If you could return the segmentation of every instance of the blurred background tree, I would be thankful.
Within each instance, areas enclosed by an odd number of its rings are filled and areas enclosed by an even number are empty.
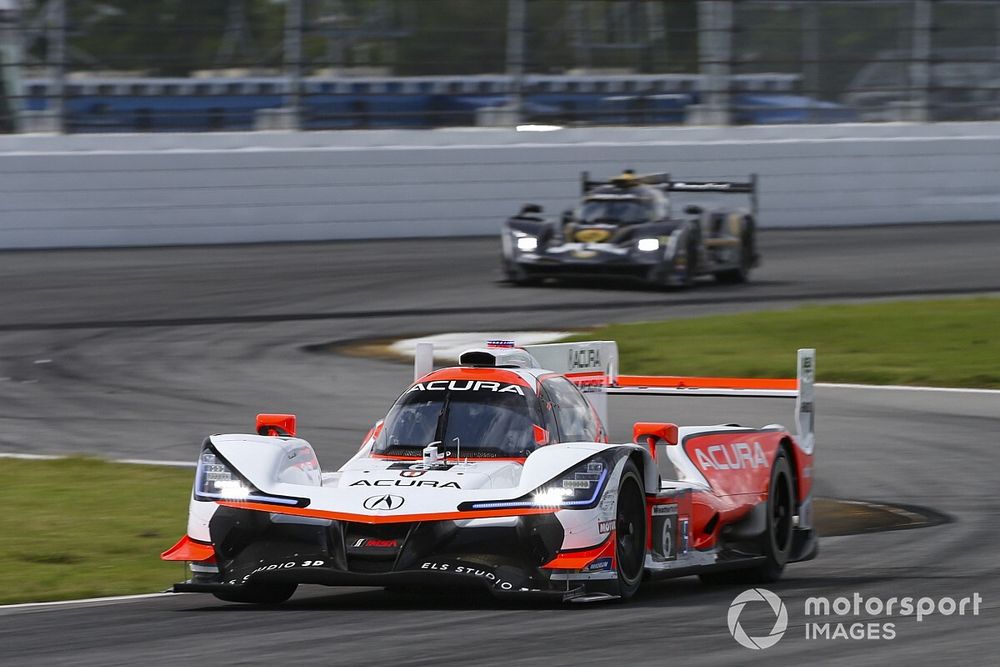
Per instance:
[[[138,72],[157,76],[184,76],[198,70],[231,68],[276,69],[282,66],[286,0],[75,0],[67,4],[69,70]],[[304,0],[304,56],[306,69],[369,67],[400,75],[497,73],[505,71],[507,14],[506,0]],[[556,73],[576,68],[621,69],[643,72],[693,71],[697,63],[696,0],[527,0],[527,71]],[[30,58],[37,64],[45,62],[45,32],[37,29],[28,44]],[[44,13],[44,1],[34,2],[37,13]]]

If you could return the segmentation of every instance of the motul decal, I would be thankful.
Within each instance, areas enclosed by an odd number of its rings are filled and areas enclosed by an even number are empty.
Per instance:
[[[350,486],[378,486],[383,487],[388,486],[407,487],[414,486],[418,487],[447,488],[461,489],[461,487],[457,482],[451,481],[426,480],[406,479],[398,479],[392,480],[382,479],[371,481],[363,479],[352,483]]]
[[[519,385],[490,381],[456,380],[435,380],[430,382],[414,384],[407,392],[420,391],[441,391],[445,390],[460,391],[490,391],[498,393],[515,393],[524,396],[524,390]]]
[[[704,469],[725,470],[732,470],[763,467],[768,467],[768,462],[759,442],[754,442],[752,446],[746,443],[738,443],[714,445],[702,450],[696,450],[695,454],[699,465]]]
[[[395,539],[384,539],[362,538],[355,541],[352,546],[354,548],[395,548],[399,546],[399,541]]]

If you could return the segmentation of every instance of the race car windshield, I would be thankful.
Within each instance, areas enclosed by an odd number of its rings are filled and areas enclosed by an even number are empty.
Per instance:
[[[643,202],[632,200],[592,200],[585,203],[580,211],[579,220],[584,223],[593,224],[599,223],[622,224],[635,224],[649,221],[651,217],[650,212],[651,207]]]
[[[437,381],[416,385],[398,399],[388,414],[373,449],[374,453],[408,456],[421,456],[424,447],[433,442],[440,442],[439,451],[450,452],[453,457],[526,457],[536,446],[533,427],[537,420],[533,414],[536,401],[533,391],[527,387],[497,382],[456,380],[452,381]]]

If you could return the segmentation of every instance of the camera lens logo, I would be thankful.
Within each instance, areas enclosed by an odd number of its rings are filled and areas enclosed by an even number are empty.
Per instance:
[[[768,648],[774,645],[781,639],[787,628],[788,622],[787,609],[779,596],[768,590],[760,588],[744,590],[734,599],[729,608],[727,618],[729,631],[733,637],[740,645],[750,649],[758,650]],[[756,637],[752,637],[747,634],[740,623],[740,616],[744,608],[750,602],[765,602],[774,613],[776,620],[768,635]]]

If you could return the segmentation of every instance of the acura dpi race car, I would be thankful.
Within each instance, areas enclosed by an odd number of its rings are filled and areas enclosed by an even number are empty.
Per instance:
[[[778,579],[787,563],[814,558],[818,544],[811,523],[813,467],[813,350],[799,350],[797,380],[753,380],[619,376],[616,344],[605,341],[513,347],[503,344],[464,352],[459,366],[432,370],[426,350],[418,356],[416,378],[365,438],[359,451],[337,471],[323,472],[311,444],[296,436],[294,415],[258,414],[256,434],[212,435],[205,440],[198,460],[186,534],[161,558],[190,563],[190,579],[174,586],[175,592],[208,592],[225,601],[274,604],[288,599],[300,584],[398,586],[484,587],[497,596],[536,596],[576,602],[632,597],[644,579],[697,574],[710,581],[764,582]],[[797,436],[775,423],[757,429],[730,423],[683,427],[669,422],[635,422],[634,442],[609,443],[606,426],[608,394],[647,395],[796,397]]]
[[[546,277],[615,275],[640,279],[658,287],[690,286],[698,276],[710,275],[722,283],[741,283],[746,281],[752,268],[759,263],[755,232],[757,191],[755,175],[746,182],[710,181],[674,181],[669,174],[637,175],[629,170],[607,182],[590,180],[586,171],[581,176],[582,201],[575,211],[566,211],[560,220],[544,218],[541,206],[529,204],[504,223],[502,234],[502,270],[507,281],[519,285],[533,284]],[[748,194],[749,208],[730,208],[688,202],[680,216],[672,209],[677,193],[724,194]]]

